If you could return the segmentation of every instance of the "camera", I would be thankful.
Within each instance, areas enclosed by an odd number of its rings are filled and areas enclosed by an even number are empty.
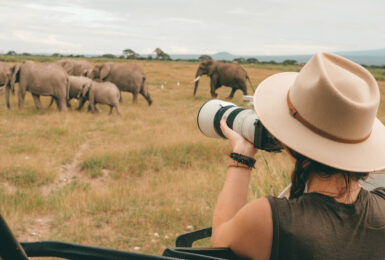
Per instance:
[[[197,118],[198,127],[203,134],[209,137],[220,138],[226,138],[220,128],[220,120],[225,117],[227,125],[236,132],[238,133],[251,143],[253,144],[255,148],[271,152],[279,152],[282,150],[282,146],[280,142],[270,134],[262,124],[253,110],[239,107],[232,103],[216,99],[212,99],[203,104],[198,113]]]

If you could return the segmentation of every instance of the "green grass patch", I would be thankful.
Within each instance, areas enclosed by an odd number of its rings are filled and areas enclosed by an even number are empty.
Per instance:
[[[54,175],[48,175],[39,172],[32,168],[27,166],[21,167],[13,167],[0,170],[0,179],[7,181],[17,187],[25,188],[29,188],[35,186],[40,186],[48,183],[54,179]]]
[[[215,147],[203,145],[204,144],[181,144],[168,147],[160,147],[162,148],[151,147],[138,151],[133,151],[122,153],[105,153],[107,154],[93,156],[86,159],[81,163],[81,169],[86,171],[89,176],[94,177],[100,176],[102,173],[102,169],[108,169],[116,172],[115,177],[122,177],[121,174],[124,173],[130,174],[136,176],[140,176],[144,171],[151,170],[158,172],[162,171],[164,168],[171,169],[175,169],[187,167],[191,167],[196,163],[197,165],[208,164],[216,159],[217,152]]]
[[[10,154],[18,154],[29,153],[33,153],[38,152],[38,149],[34,146],[26,144],[13,144],[9,146],[8,150]]]

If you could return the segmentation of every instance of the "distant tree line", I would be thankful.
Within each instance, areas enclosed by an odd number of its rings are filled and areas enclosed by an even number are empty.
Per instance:
[[[170,55],[165,52],[160,48],[156,48],[153,52],[146,57],[142,56],[131,49],[126,49],[122,51],[122,55],[116,55],[109,53],[104,54],[99,56],[94,56],[95,58],[120,59],[145,60],[154,60],[169,61],[173,60]],[[268,64],[273,65],[277,64],[286,65],[296,65],[303,66],[305,63],[299,63],[293,59],[287,59],[281,62],[277,62],[273,60],[269,61],[260,61],[256,58],[252,57],[248,58],[239,57],[232,60],[219,60],[226,63],[251,64]],[[13,49],[2,55],[9,56],[50,56],[55,57],[86,58],[86,55],[76,54],[66,54],[54,53],[51,55],[34,55],[30,53],[25,52],[21,53],[16,53]],[[197,62],[212,59],[211,55],[204,54],[195,59],[174,59],[174,61],[180,61]],[[370,65],[360,64],[363,66],[369,68],[385,68],[385,65],[381,66],[375,65]]]

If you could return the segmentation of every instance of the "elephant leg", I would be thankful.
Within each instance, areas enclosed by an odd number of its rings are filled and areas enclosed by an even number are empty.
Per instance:
[[[71,108],[71,102],[70,104],[71,99],[72,98],[66,100],[66,106],[69,108]]]
[[[19,85],[18,98],[18,104],[19,110],[23,110],[24,106],[24,100],[26,92],[24,87],[23,89],[23,87]]]
[[[97,102],[93,102],[95,103],[90,103],[90,106],[89,106],[91,110],[92,113],[98,112],[99,114],[100,111],[96,105],[97,105]]]
[[[6,105],[8,109],[12,108],[10,106],[10,94],[11,88],[7,86],[5,88],[6,94],[5,92]]]
[[[92,113],[95,113],[96,111],[96,102],[90,102],[89,108],[90,108]]]
[[[110,109],[109,111],[109,115],[113,114],[112,113],[113,107],[113,105],[109,105]]]
[[[245,81],[242,81],[240,85],[240,88],[238,89],[242,90],[243,94],[243,95],[247,95],[247,85]]]
[[[147,91],[147,95],[146,92],[145,94],[142,88],[139,93],[145,98],[149,105],[153,104],[152,103],[152,101],[149,93]]]
[[[67,107],[66,103],[67,103],[65,98],[63,99],[56,98],[57,102],[58,110],[60,112],[65,112],[67,111]]]
[[[133,92],[133,103],[137,103],[138,92]]]
[[[234,94],[237,89],[233,87],[230,94],[227,98],[228,99],[232,99],[234,96]]]
[[[120,95],[119,102],[120,102],[124,101],[122,99],[122,92],[119,90]]]
[[[216,78],[212,77],[214,78],[211,78],[210,84],[211,94],[212,98],[215,98],[219,95],[215,92],[216,88],[218,88],[217,86],[217,84],[218,86]]]
[[[76,110],[81,111],[86,101],[86,99],[85,98],[81,98],[79,104],[78,109]]]
[[[119,116],[121,116],[119,105],[120,104],[115,104],[115,108]]]
[[[38,110],[42,110],[42,108],[40,100],[40,95],[34,94],[32,93],[33,98],[35,105],[37,109]]]

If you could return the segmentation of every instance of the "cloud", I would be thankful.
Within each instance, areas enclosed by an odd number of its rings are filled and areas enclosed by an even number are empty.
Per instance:
[[[26,5],[26,7],[37,11],[46,13],[48,16],[52,16],[65,22],[69,22],[70,23],[74,22],[81,23],[95,23],[99,26],[107,23],[116,22],[121,22],[126,20],[130,16],[127,12],[124,16],[118,16],[103,10],[97,10],[69,4],[65,6],[61,5],[46,5],[34,3],[30,3]]]
[[[22,41],[28,43],[36,43],[45,45],[54,46],[60,48],[78,48],[82,45],[78,44],[75,44],[68,42],[58,40],[55,35],[41,36],[38,35],[31,32],[21,31],[17,31],[12,33],[12,37],[16,40]]]
[[[180,17],[171,17],[167,19],[172,22],[177,22],[193,24],[202,24],[202,21],[193,19],[186,18]]]
[[[171,46],[166,49],[168,53],[175,54],[197,54],[202,53],[211,54],[214,53],[207,50],[204,50],[188,48],[183,47],[179,46]]]

